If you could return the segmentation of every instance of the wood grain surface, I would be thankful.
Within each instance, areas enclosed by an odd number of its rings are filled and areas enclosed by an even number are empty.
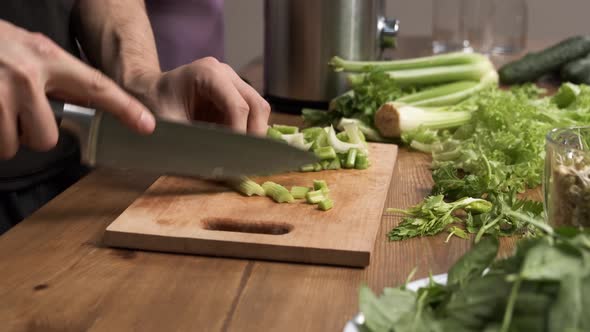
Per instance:
[[[470,246],[470,242],[455,237],[445,244],[445,235],[388,243],[386,233],[401,220],[395,216],[383,216],[371,263],[366,269],[336,267],[159,253],[107,248],[100,241],[107,226],[152,184],[156,177],[98,169],[0,238],[0,331],[7,331],[239,331],[341,331],[346,321],[358,311],[357,293],[360,283],[367,283],[374,291],[403,282],[414,267],[418,268],[416,278],[446,271]],[[428,156],[401,148],[386,202],[387,207],[404,208],[419,202],[429,193],[432,183]],[[502,256],[513,250],[513,239],[502,239]],[[297,123],[298,118],[274,114],[273,121]],[[250,69],[254,76],[261,77],[259,67]]]
[[[310,172],[294,172],[252,179],[258,183],[273,181],[289,189],[293,186],[303,186],[312,187],[314,179],[326,180],[330,189],[330,197],[336,206],[328,211],[322,211],[300,199],[290,204],[278,204],[267,197],[245,197],[224,186],[201,180],[166,176],[159,179],[106,229],[104,243],[111,246],[150,250],[232,257],[249,258],[362,267],[368,265],[380,223],[397,155],[397,146],[392,144],[377,144],[369,143],[370,168],[363,170],[342,169],[336,171]]]

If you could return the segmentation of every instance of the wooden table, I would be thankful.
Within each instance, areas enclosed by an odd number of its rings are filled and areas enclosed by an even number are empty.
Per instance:
[[[388,243],[386,233],[401,220],[397,217],[384,215],[371,264],[367,269],[359,269],[205,257],[125,250],[104,247],[101,243],[102,235],[106,227],[156,179],[151,176],[103,170],[96,170],[0,238],[0,331],[310,331],[340,331],[346,322],[358,311],[357,290],[362,282],[377,290],[403,282],[414,267],[419,268],[416,277],[445,272],[470,246],[470,242],[455,238],[444,244],[445,235]],[[429,193],[432,185],[428,156],[401,148],[386,206],[402,208],[418,203]],[[273,115],[273,121],[284,123],[298,120],[284,115]],[[503,239],[503,253],[510,251],[514,241]],[[256,80],[252,74],[261,70],[252,69],[246,76]]]

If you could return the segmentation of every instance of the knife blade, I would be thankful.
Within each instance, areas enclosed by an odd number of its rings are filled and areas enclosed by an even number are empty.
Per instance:
[[[155,131],[150,135],[141,135],[133,132],[120,123],[114,116],[93,109],[50,100],[53,111],[60,121],[60,128],[67,130],[77,136],[80,144],[82,162],[90,166],[102,166],[121,169],[136,169],[159,174],[168,174],[216,179],[233,178],[244,176],[265,175],[296,170],[303,165],[318,161],[313,154],[274,140],[236,133],[217,125],[197,122],[189,124],[157,120]]]

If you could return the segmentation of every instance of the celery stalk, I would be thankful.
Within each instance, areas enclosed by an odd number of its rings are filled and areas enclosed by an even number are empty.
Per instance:
[[[269,181],[268,181],[264,183],[263,182],[262,187],[265,191],[266,195],[271,198],[275,201],[279,203],[285,203],[285,202],[289,203],[294,201],[294,199],[290,192],[284,187],[279,184]]]
[[[323,211],[327,211],[333,208],[333,202],[331,199],[327,198],[318,203],[318,208]]]
[[[415,105],[417,106],[418,103],[422,103],[429,100],[434,99],[464,91],[472,88],[478,85],[478,81],[459,81],[438,86],[431,88],[396,99],[396,103],[397,102]],[[430,105],[433,106],[446,106],[444,105]]]
[[[315,163],[314,166],[314,171],[317,171],[315,172],[323,170],[323,168],[321,164],[322,163],[317,162],[319,163]]]
[[[478,81],[491,71],[495,71],[493,66],[489,60],[485,60],[477,63],[462,65],[431,67],[386,72],[399,86],[412,86],[436,84],[447,83],[456,81],[469,80]],[[363,79],[363,74],[351,74],[347,77],[352,85],[359,84]]]
[[[336,153],[333,147],[319,147],[314,150],[314,154],[321,160],[328,160],[336,158]]]
[[[296,199],[303,199],[307,196],[306,195],[310,190],[311,189],[307,187],[297,186],[293,186],[291,189],[291,195]]]
[[[427,68],[439,66],[461,65],[478,63],[486,60],[485,56],[475,53],[468,53],[457,52],[451,53],[410,59],[387,61],[356,61],[346,60],[339,57],[333,57],[329,63],[333,67],[335,71],[360,72],[365,72],[373,70],[386,71],[402,70],[422,68]]]
[[[446,111],[428,109],[407,105],[390,102],[381,106],[375,115],[375,125],[381,134],[385,137],[393,138],[400,137],[404,133],[418,128],[439,129],[454,128],[469,122],[472,116],[470,111]]]
[[[330,164],[330,160],[321,160],[320,163],[322,167],[322,170],[327,170]]]
[[[498,83],[498,74],[494,71],[490,71],[475,85],[471,87],[465,87],[465,89],[456,91],[447,91],[447,94],[418,101],[406,103],[416,106],[421,106],[425,107],[430,106],[443,106],[454,105],[470,97],[480,91],[493,84],[494,85]],[[400,103],[400,99],[405,99],[402,97],[395,101]]]

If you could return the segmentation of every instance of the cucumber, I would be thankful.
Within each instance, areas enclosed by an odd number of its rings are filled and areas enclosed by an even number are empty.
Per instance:
[[[575,36],[562,41],[555,45],[536,53],[530,53],[518,60],[505,65],[499,71],[499,75],[501,83],[506,84],[514,84],[534,81],[544,75],[557,71],[563,66],[572,61],[580,58],[590,53],[590,36]]]
[[[561,77],[563,81],[568,81],[573,83],[582,84],[590,84],[590,54],[586,56],[586,57],[572,61],[567,64],[562,68],[561,73]]]

